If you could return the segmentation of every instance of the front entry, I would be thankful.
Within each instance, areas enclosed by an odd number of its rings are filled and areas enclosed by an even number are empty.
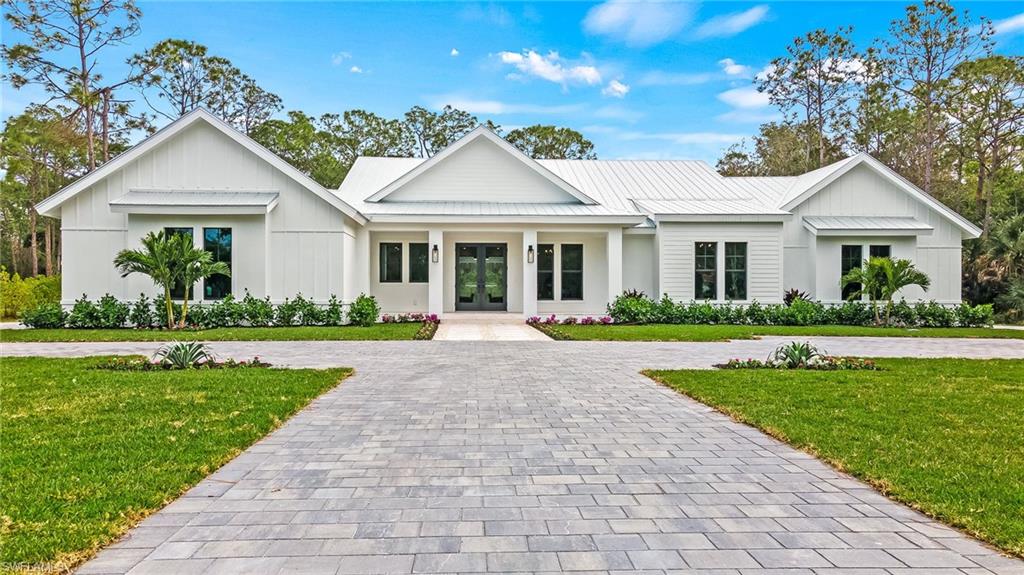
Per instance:
[[[455,247],[456,251],[456,297],[455,310],[460,311],[507,311],[507,243],[457,243]]]

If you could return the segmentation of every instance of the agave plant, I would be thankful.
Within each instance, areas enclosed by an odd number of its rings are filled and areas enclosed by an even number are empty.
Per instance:
[[[769,362],[774,365],[788,369],[798,369],[807,367],[823,356],[816,347],[807,342],[793,342],[778,347],[769,358]]]
[[[168,344],[158,349],[154,356],[154,361],[172,369],[189,369],[214,359],[212,354],[204,343],[194,342],[177,342]]]

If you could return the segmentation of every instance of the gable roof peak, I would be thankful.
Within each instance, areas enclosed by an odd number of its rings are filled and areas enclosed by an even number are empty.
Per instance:
[[[248,136],[239,131],[225,121],[204,108],[198,107],[188,112],[128,149],[37,204],[36,208],[39,213],[53,217],[59,217],[57,210],[63,203],[164,143],[197,122],[203,121],[278,170],[304,188],[308,190],[360,224],[364,224],[368,221],[363,215],[308,176]]]
[[[367,202],[379,202],[395,191],[426,172],[431,170],[445,159],[472,142],[481,138],[485,138],[512,157],[585,205],[595,205],[599,203],[578,189],[507,141],[485,125],[480,124],[469,132],[436,154],[422,162],[418,165],[366,199]]]

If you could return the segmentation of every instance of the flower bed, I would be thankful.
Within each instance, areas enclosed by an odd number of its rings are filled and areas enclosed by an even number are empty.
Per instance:
[[[776,369],[833,371],[848,370],[879,370],[878,366],[872,360],[854,357],[829,355],[809,343],[792,342],[778,347],[766,360],[749,359],[730,359],[726,364],[717,364],[713,367],[724,369]]]

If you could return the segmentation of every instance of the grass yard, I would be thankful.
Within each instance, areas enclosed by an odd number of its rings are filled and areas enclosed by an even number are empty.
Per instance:
[[[1019,556],[1024,556],[1024,409],[1024,360],[900,359],[878,359],[883,371],[684,370],[646,372],[650,377],[829,462],[839,468],[873,484],[888,495]]]
[[[423,324],[417,323],[383,323],[368,327],[350,326],[320,326],[219,328],[202,330],[182,330],[178,331],[122,329],[34,329],[0,330],[0,341],[8,343],[23,342],[118,342],[194,340],[199,341],[296,341],[319,340],[411,340]]]
[[[554,328],[572,340],[607,341],[721,341],[732,339],[750,339],[765,335],[800,336],[872,336],[883,337],[978,338],[1024,339],[1024,330],[1016,330],[981,328],[919,328],[915,329],[849,326],[756,326],[734,325],[686,325],[664,324],[628,325],[577,325],[556,325]]]
[[[44,571],[61,571],[83,561],[147,515],[163,506],[279,425],[312,400],[351,373],[348,369],[315,370],[237,369],[142,372],[115,372],[93,368],[101,359],[3,358],[0,362],[0,395],[4,404],[0,416],[0,531],[0,564],[48,564]]]

